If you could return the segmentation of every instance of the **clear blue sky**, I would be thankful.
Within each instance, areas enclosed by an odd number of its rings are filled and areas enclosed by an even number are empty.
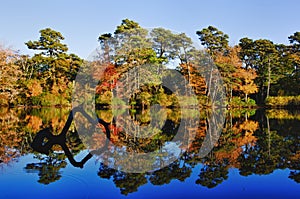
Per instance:
[[[179,32],[184,32],[199,43],[195,32],[211,24],[229,35],[231,45],[238,43],[239,39],[246,36],[253,39],[264,38],[269,39],[277,43],[288,43],[287,37],[297,31],[300,31],[300,17],[299,13],[300,5],[300,0],[253,0],[249,1],[237,0],[187,0],[183,1],[175,0],[153,0],[149,1],[135,0],[130,0],[126,1],[118,0],[107,1],[95,0],[80,1],[74,0],[53,0],[49,1],[27,0],[9,0],[1,2],[0,21],[0,43],[18,49],[25,54],[32,54],[23,43],[29,40],[36,40],[39,36],[38,30],[49,27],[61,32],[66,38],[64,42],[68,45],[70,51],[85,59],[98,46],[97,39],[101,33],[109,32],[113,32],[116,26],[120,24],[122,19],[127,18],[138,22],[141,26],[146,28],[157,27],[162,27]]]

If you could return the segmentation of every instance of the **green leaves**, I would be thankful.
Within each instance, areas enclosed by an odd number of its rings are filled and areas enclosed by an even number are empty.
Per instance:
[[[197,31],[196,34],[198,35],[202,45],[206,47],[211,55],[213,55],[217,52],[224,52],[227,50],[228,44],[228,35],[223,33],[223,32],[212,26],[208,26],[208,28],[205,28],[200,31]]]
[[[169,30],[162,28],[155,28],[150,32],[151,40],[153,41],[153,45],[152,46],[156,53],[159,58],[164,58],[166,61],[172,59],[179,58],[182,63],[187,62],[188,57],[187,55],[190,50],[194,48],[192,46],[192,42],[191,38],[187,37],[185,33],[181,33],[177,34],[173,33]]]
[[[40,38],[35,41],[28,41],[26,44],[28,48],[39,52],[41,53],[35,53],[33,57],[29,58],[27,64],[32,67],[27,67],[26,72],[30,74],[25,76],[27,77],[25,78],[37,80],[36,84],[41,86],[43,88],[39,88],[39,96],[36,94],[27,96],[28,98],[27,103],[32,104],[34,99],[32,98],[36,98],[36,101],[42,101],[44,96],[52,96],[45,100],[55,106],[57,102],[51,103],[55,99],[59,99],[58,104],[62,105],[62,104],[66,105],[66,101],[70,100],[72,85],[71,83],[75,78],[79,69],[83,62],[83,60],[74,54],[67,54],[68,49],[66,45],[61,42],[65,39],[60,32],[48,28],[40,30]],[[27,87],[26,88],[30,94],[31,90]]]
[[[124,32],[129,30],[141,28],[138,23],[128,19],[123,19],[121,25],[117,26],[117,28],[114,33],[115,34],[124,33]]]
[[[29,41],[25,43],[29,49],[38,50],[44,51],[41,54],[46,56],[55,57],[62,53],[66,52],[68,49],[66,45],[61,43],[61,40],[64,40],[64,38],[61,33],[56,31],[49,28],[47,28],[45,29],[39,30],[41,35],[38,41]]]

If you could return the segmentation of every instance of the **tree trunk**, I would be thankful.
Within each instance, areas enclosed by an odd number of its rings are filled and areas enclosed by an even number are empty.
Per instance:
[[[232,101],[233,93],[232,85],[230,83],[230,97],[229,102],[231,102]]]
[[[270,134],[270,129],[269,118],[270,117],[266,116],[267,120],[267,124],[268,138],[268,155],[270,156],[271,141]]]
[[[187,62],[188,75],[188,84],[191,84],[190,79],[190,66]],[[187,94],[190,95],[190,93]]]
[[[208,96],[207,101],[207,105],[208,103],[208,101],[211,94],[211,90],[212,76],[213,69],[211,66],[209,81],[207,88],[208,92],[207,90],[207,98]]]
[[[271,76],[271,70],[270,61],[270,57],[268,60],[268,80],[267,93],[267,97],[269,97],[270,88]]]

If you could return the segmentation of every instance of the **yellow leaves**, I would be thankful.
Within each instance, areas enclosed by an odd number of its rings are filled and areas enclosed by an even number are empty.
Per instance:
[[[257,139],[253,134],[253,132],[246,132],[245,135],[236,139],[236,144],[240,147],[245,145],[249,145],[248,144],[252,146],[254,146],[257,140]]]
[[[247,120],[242,123],[236,126],[233,126],[232,129],[233,131],[236,135],[241,133],[246,132],[246,133],[248,132],[252,133],[257,130],[259,126],[257,121]]]
[[[248,84],[252,82],[253,82],[253,81],[257,76],[256,72],[252,69],[249,69],[239,68],[235,74],[234,74],[235,76],[240,78],[244,80],[246,84]]]
[[[0,160],[4,162],[5,163],[7,163],[16,157],[20,155],[20,153],[14,148],[20,148],[20,146],[24,138],[24,133],[26,132],[21,131],[20,133],[17,128],[17,127],[19,123],[19,118],[15,110],[9,109],[1,109],[0,112],[1,112],[0,117]]]
[[[237,87],[237,89],[241,90],[241,91],[247,95],[258,92],[258,88],[254,81],[257,76],[256,72],[252,69],[248,69],[240,68],[232,75],[239,79],[241,80],[241,81]]]
[[[188,63],[186,64],[180,64],[181,69],[183,74],[188,81],[189,85],[194,88],[193,89],[196,95],[202,94],[203,96],[206,92],[206,88],[207,89],[206,83],[204,77],[202,77],[199,73],[198,69],[192,64]]]
[[[242,92],[246,94],[250,94],[258,92],[258,88],[256,84],[254,82],[249,84],[244,85],[240,85],[239,88]]]
[[[275,106],[299,106],[300,104],[300,96],[269,96],[266,100],[266,105]]]
[[[28,80],[27,83],[27,90],[26,95],[27,97],[31,97],[40,95],[43,91],[43,89],[39,81],[40,80],[34,79],[30,79],[32,80]]]
[[[6,105],[14,101],[15,100],[15,96],[17,95],[21,92],[21,88],[18,86],[17,81],[22,79],[23,76],[19,66],[16,65],[15,62],[17,60],[17,56],[13,51],[9,49],[5,49],[4,47],[0,46],[0,87],[1,93],[0,100],[0,104],[6,104]]]
[[[56,80],[53,84],[51,89],[51,93],[57,96],[66,92],[68,88],[68,83],[67,85],[68,79],[67,81],[66,77],[61,77],[57,79],[54,80]]]
[[[32,115],[27,115],[25,119],[28,120],[29,120],[27,126],[30,129],[32,129],[32,131],[37,132],[39,131],[41,126],[42,126],[42,119],[40,117]]]
[[[290,57],[295,63],[300,64],[300,53],[294,53],[288,56],[290,56]]]
[[[237,147],[233,148],[233,149],[229,151],[225,151],[223,150],[215,152],[215,157],[216,155],[217,160],[221,160],[226,159],[231,163],[229,164],[236,166],[234,167],[238,167],[239,164],[237,160],[240,155],[242,152],[242,148],[240,147]]]
[[[259,122],[248,120],[246,121],[241,124],[240,125],[239,127],[244,130],[248,132],[251,132],[252,133],[257,130],[259,126],[258,123]]]
[[[271,110],[266,110],[266,116],[267,114],[268,118],[273,119],[295,119],[300,120],[300,115],[299,113],[295,113],[293,114],[287,110],[283,109],[269,109]]]
[[[229,161],[231,166],[238,167],[239,167],[240,163],[238,160],[238,158],[243,151],[243,146],[254,146],[256,143],[258,139],[254,134],[254,133],[258,128],[259,127],[258,122],[249,120],[247,120],[239,124],[237,124],[231,128],[234,133],[230,135],[230,137],[225,139],[224,142],[220,143],[221,149],[215,152],[215,157],[216,157],[218,161],[222,161],[225,159]],[[222,137],[219,139],[222,140]]]
[[[229,47],[229,53],[225,55],[223,53],[219,53],[215,55],[215,62],[218,64],[222,64],[235,66],[236,68],[240,68],[242,66],[242,62],[238,55],[239,51],[240,53],[240,48],[239,46]]]
[[[290,160],[295,161],[299,161],[300,159],[300,151],[298,151],[294,154],[296,155],[291,156],[290,159]]]
[[[238,148],[239,147],[249,144],[252,146],[256,143],[257,139],[253,134],[258,128],[259,126],[258,122],[249,120],[247,120],[245,121],[239,125],[232,128],[235,133],[235,135],[241,135],[239,136],[238,136],[232,140],[235,144]]]

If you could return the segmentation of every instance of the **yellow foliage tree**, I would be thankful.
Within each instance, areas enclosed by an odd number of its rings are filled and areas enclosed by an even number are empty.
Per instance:
[[[22,78],[22,72],[19,67],[19,66],[15,64],[17,60],[17,56],[15,52],[14,52],[10,49],[0,46],[0,105],[9,105],[9,104],[14,102],[15,98],[21,91],[21,90],[18,85],[18,80],[19,82]]]
[[[247,103],[248,99],[248,95],[251,94],[258,92],[258,88],[254,81],[257,76],[256,72],[252,69],[248,69],[240,68],[234,74],[234,76],[241,80],[237,87],[238,89],[239,90],[245,94],[245,100]]]

